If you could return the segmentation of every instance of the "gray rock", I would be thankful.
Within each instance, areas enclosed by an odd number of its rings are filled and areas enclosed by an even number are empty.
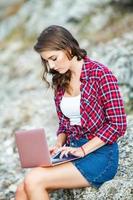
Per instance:
[[[54,104],[52,91],[46,89],[41,81],[42,69],[39,57],[30,47],[25,46],[24,38],[16,38],[5,43],[0,51],[0,103],[0,111],[1,115],[0,120],[0,200],[13,200],[17,185],[22,181],[25,175],[30,170],[21,169],[15,142],[14,133],[17,130],[21,128],[45,127],[49,144],[50,147],[55,143],[57,124],[57,118]],[[2,41],[14,30],[19,31],[20,26],[24,27],[25,32],[24,34],[26,38],[37,34],[46,26],[50,24],[57,23],[66,26],[76,34],[82,29],[87,31],[90,29],[89,22],[94,31],[99,31],[105,27],[114,13],[113,8],[107,5],[112,1],[110,0],[85,0],[83,1],[77,0],[73,3],[71,0],[65,1],[51,1],[51,2],[39,0],[37,2],[34,0],[32,1],[25,1],[25,2],[14,16],[10,16],[0,23],[0,38]],[[128,128],[124,138],[118,140],[120,151],[120,163],[118,172],[114,179],[103,184],[99,190],[92,188],[65,190],[58,190],[52,193],[51,194],[51,199],[70,200],[78,199],[83,200],[85,199],[102,200],[106,199],[111,200],[129,200],[133,199],[133,163],[132,159],[133,155],[133,116],[128,114]],[[132,56],[133,52],[132,43],[132,32],[122,36],[105,44],[100,44],[95,48],[91,48],[90,56],[108,65],[114,72],[118,79],[124,99],[128,106],[128,110],[132,108],[128,105],[132,100],[133,95],[132,92],[133,84],[132,75],[133,61]],[[88,35],[87,39],[83,39],[84,35],[81,37],[85,47],[88,47]],[[88,24],[74,25],[83,20],[89,20]],[[83,18],[89,13],[90,19]],[[10,5],[18,1],[11,0]],[[6,4],[7,1],[0,1],[3,2]],[[63,14],[67,12],[67,16]]]
[[[112,2],[119,3],[121,5],[122,4],[127,5],[131,4],[129,5],[133,5],[133,1],[131,0],[112,0]]]
[[[31,0],[33,1],[26,1],[15,15],[11,16],[3,21],[1,22],[0,29],[0,40],[2,40],[8,36],[14,29],[18,29],[16,30],[19,31],[19,28],[25,30],[24,33],[25,36],[30,36],[38,35],[42,30],[42,29],[50,24],[63,24],[69,27],[68,22],[72,20],[70,19],[74,19],[79,21],[85,14],[92,13],[98,6],[102,7],[110,2],[110,0],[100,0],[102,1],[94,0],[89,0],[91,1],[85,0],[83,1],[77,0],[73,2],[71,0],[63,1],[60,0],[52,3],[47,6],[46,7],[47,1],[48,0],[42,1],[43,0],[38,0],[36,5],[36,0]],[[68,13],[65,16],[64,13]],[[46,20],[44,22],[44,19],[48,19]],[[36,24],[36,26],[33,25]],[[23,23],[23,27],[22,26]]]

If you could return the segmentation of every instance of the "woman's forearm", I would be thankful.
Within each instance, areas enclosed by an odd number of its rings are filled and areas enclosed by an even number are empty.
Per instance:
[[[101,140],[101,139],[96,136],[95,137],[83,145],[82,146],[84,150],[85,154],[86,155],[92,152],[101,147],[105,145],[106,143]]]
[[[64,143],[65,143],[66,139],[66,134],[64,133],[60,133],[57,137],[57,143],[61,145],[62,147]]]

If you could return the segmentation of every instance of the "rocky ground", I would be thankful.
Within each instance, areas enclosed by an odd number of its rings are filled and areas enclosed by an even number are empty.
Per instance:
[[[17,185],[22,181],[24,176],[29,170],[21,169],[15,142],[14,134],[17,129],[24,128],[44,127],[46,131],[48,140],[50,147],[54,143],[56,136],[57,120],[52,91],[47,89],[41,80],[42,70],[41,64],[38,55],[32,49],[35,42],[35,38],[44,27],[51,24],[58,24],[63,25],[73,32],[80,41],[81,45],[88,50],[88,55],[92,58],[102,62],[110,68],[117,77],[125,104],[128,122],[128,127],[125,136],[118,141],[120,152],[120,159],[118,172],[114,179],[102,185],[98,191],[93,188],[54,191],[51,195],[52,200],[105,200],[132,200],[133,198],[133,142],[133,51],[132,29],[133,27],[132,16],[133,18],[132,9],[133,7],[132,0],[89,0],[81,1],[77,0],[73,4],[71,0],[63,1],[40,0],[36,1],[17,0],[5,1],[0,1],[0,92],[0,112],[1,116],[0,121],[0,200],[14,200],[14,195]]]

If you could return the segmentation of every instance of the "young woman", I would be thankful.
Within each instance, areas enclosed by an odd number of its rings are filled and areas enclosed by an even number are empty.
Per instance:
[[[86,51],[80,47],[77,41],[68,30],[60,26],[53,25],[45,29],[40,35],[34,48],[40,55],[44,68],[43,80],[50,86],[46,78],[47,74],[52,74],[52,86],[55,96],[55,103],[59,120],[59,128],[57,132],[57,141],[55,145],[51,150],[51,154],[55,154],[58,149],[62,150],[61,157],[70,153],[79,157],[79,159],[59,165],[46,168],[42,167],[34,168],[25,178],[22,184],[17,188],[16,195],[16,200],[48,200],[49,198],[48,192],[55,189],[66,188],[77,188],[93,186],[98,188],[105,182],[112,179],[116,174],[118,166],[119,154],[117,140],[120,136],[123,136],[126,130],[126,116],[122,99],[120,94],[116,77],[112,73],[107,67],[102,64],[92,60],[88,57]]]

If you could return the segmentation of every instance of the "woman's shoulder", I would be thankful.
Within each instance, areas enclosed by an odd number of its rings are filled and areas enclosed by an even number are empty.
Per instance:
[[[111,70],[111,69],[102,63],[98,61],[93,60],[88,57],[85,57],[84,62],[84,66],[83,71],[85,72],[86,76],[88,76],[94,78],[101,78],[101,76],[108,75],[108,74],[113,75],[112,71]]]

